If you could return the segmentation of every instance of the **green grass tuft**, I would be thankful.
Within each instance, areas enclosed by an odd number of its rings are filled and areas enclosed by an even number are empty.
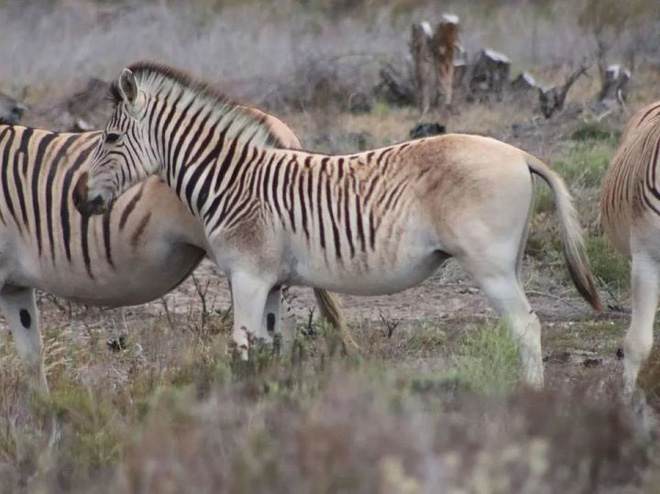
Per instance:
[[[630,282],[630,266],[627,260],[617,252],[616,252],[607,238],[603,236],[589,237],[586,240],[588,254],[594,274],[600,281],[606,285],[611,292],[616,293],[625,293],[629,290]]]
[[[461,356],[456,358],[457,366],[457,378],[466,383],[472,390],[488,394],[505,394],[513,390],[520,383],[520,359],[517,346],[505,324],[496,324],[488,323],[483,326],[474,328],[467,331],[457,353]]]
[[[609,164],[614,153],[614,143],[611,141],[587,140],[582,142],[578,142],[571,146],[566,157],[558,159],[553,163],[553,167],[571,187],[599,187],[603,176]]]
[[[597,122],[588,122],[580,125],[571,135],[571,139],[575,141],[611,141],[618,140],[620,134],[607,125]]]

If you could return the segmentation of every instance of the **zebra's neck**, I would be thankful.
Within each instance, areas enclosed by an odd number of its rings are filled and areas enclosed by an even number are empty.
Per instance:
[[[246,164],[245,158],[251,146],[234,137],[229,137],[227,129],[222,128],[221,121],[210,122],[207,120],[202,122],[192,136],[187,132],[174,133],[170,139],[161,139],[165,144],[153,150],[162,160],[161,176],[176,193],[192,214],[203,220],[203,215],[211,197],[223,196],[230,193],[234,185],[231,180]]]

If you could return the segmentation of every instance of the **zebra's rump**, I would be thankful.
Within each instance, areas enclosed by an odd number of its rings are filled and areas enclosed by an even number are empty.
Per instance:
[[[203,258],[205,251],[199,247],[203,234],[202,228],[170,189],[155,177],[131,189],[104,216],[90,217],[81,215],[74,206],[72,192],[77,180],[86,170],[91,153],[97,145],[100,133],[61,134],[19,126],[0,125],[0,244],[3,253],[0,259],[0,276],[5,284],[36,288],[64,297],[90,304],[111,306],[139,304],[162,295],[180,283]]]

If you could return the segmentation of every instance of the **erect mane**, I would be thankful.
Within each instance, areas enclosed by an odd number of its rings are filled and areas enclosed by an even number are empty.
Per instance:
[[[220,91],[207,82],[197,79],[185,71],[163,64],[147,61],[131,64],[128,68],[135,76],[139,89],[143,91],[149,96],[189,102],[193,101],[193,106],[202,105],[208,105],[211,111],[215,112],[222,129],[228,137],[243,141],[250,140],[251,144],[260,147],[282,147],[283,143],[267,124],[265,114],[258,115],[249,108],[233,101]],[[123,102],[117,80],[110,85],[108,97],[116,105]]]

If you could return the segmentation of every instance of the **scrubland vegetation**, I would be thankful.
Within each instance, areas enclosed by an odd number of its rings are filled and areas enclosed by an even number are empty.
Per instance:
[[[378,91],[379,69],[387,63],[406,71],[410,22],[435,21],[445,11],[461,17],[461,42],[470,54],[489,46],[513,59],[513,75],[526,69],[545,85],[557,84],[584,60],[595,63],[570,91],[565,109],[546,121],[534,102],[508,95],[501,101],[459,102],[444,123],[450,131],[491,135],[521,147],[550,163],[569,184],[585,227],[589,252],[608,310],[600,316],[589,311],[572,289],[562,258],[552,195],[540,183],[524,270],[525,287],[542,321],[547,390],[535,393],[520,387],[516,347],[466,275],[452,262],[418,290],[359,302],[353,297],[343,297],[351,329],[362,349],[361,355],[343,356],[335,333],[312,317],[313,300],[305,290],[293,290],[299,331],[277,351],[256,348],[249,363],[235,362],[225,353],[231,319],[224,283],[208,266],[163,301],[121,311],[88,310],[45,295],[40,298],[51,396],[44,400],[27,394],[23,372],[8,333],[0,338],[0,492],[424,493],[512,493],[659,492],[660,465],[655,418],[660,401],[660,358],[655,353],[641,379],[647,398],[625,406],[618,398],[621,368],[617,355],[629,318],[629,267],[602,235],[598,207],[600,183],[625,123],[634,110],[660,98],[660,22],[654,1],[615,2],[571,1],[428,1],[262,0],[138,1],[0,1],[0,89],[28,105],[24,121],[48,125],[48,111],[82,88],[92,76],[110,81],[126,63],[145,58],[175,64],[214,82],[235,97],[276,113],[294,129],[309,148],[344,153],[404,140],[420,116],[415,107],[389,104]],[[598,105],[599,77],[595,62],[602,42],[606,43],[608,62],[634,66],[630,97],[625,107]],[[366,111],[349,111],[357,94],[371,102]]]

